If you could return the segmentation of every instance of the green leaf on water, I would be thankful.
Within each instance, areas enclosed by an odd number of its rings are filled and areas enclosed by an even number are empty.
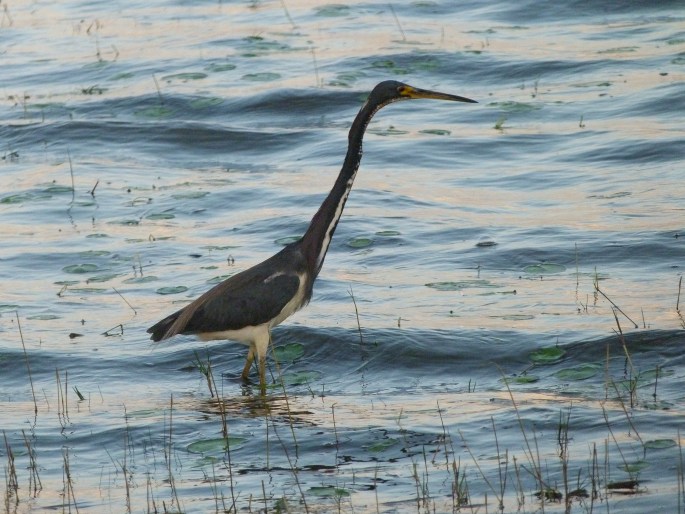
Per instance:
[[[375,233],[375,235],[383,237],[392,237],[399,236],[402,234],[398,231],[390,230],[386,230],[382,231],[379,231]]]
[[[87,283],[101,283],[109,281],[117,277],[121,276],[121,274],[111,273],[109,274],[98,275],[88,278],[86,282]]]
[[[110,255],[110,252],[105,250],[90,250],[86,251],[83,251],[78,253],[79,257],[84,259],[101,257],[105,256]]]
[[[598,374],[602,370],[601,366],[594,364],[583,364],[578,366],[557,371],[554,375],[560,380],[568,380],[572,381],[585,380]]]
[[[90,273],[94,272],[98,270],[98,266],[94,264],[84,263],[86,264],[77,264],[66,266],[61,270],[67,273],[79,274]]]
[[[645,442],[644,447],[647,449],[651,449],[655,450],[660,449],[667,449],[673,447],[677,445],[676,441],[672,439],[658,439],[656,440],[650,440]]]
[[[206,71],[213,72],[221,72],[234,70],[236,67],[236,65],[227,63],[220,64],[218,63],[212,63],[204,67]]]
[[[56,194],[67,193],[71,194],[74,190],[69,186],[65,186],[56,185],[48,187],[44,191],[44,192],[52,194]]]
[[[387,438],[369,445],[367,448],[368,451],[374,453],[380,453],[390,448],[398,443],[398,440],[393,438]]]
[[[540,377],[534,375],[530,375],[526,374],[527,375],[522,375],[510,377],[506,377],[501,380],[508,384],[523,385],[538,382]]]
[[[267,72],[263,72],[257,73],[243,75],[242,79],[247,81],[256,82],[265,82],[277,80],[281,78],[281,75],[277,73]]]
[[[123,282],[127,284],[141,284],[156,281],[158,280],[158,277],[151,275],[145,275],[147,276],[137,277],[132,277],[124,280]]]
[[[562,359],[565,354],[565,350],[557,346],[553,346],[555,347],[542,348],[535,351],[531,353],[529,357],[534,363],[539,364],[548,364],[556,362]]]
[[[469,280],[453,282],[445,281],[447,282],[437,282],[425,284],[427,287],[441,291],[459,291],[472,288],[494,288],[498,286],[487,280],[481,279],[475,279],[473,280]]]
[[[153,213],[146,216],[146,219],[153,220],[163,220],[174,219],[175,215],[169,212],[162,212],[160,213]]]
[[[199,80],[207,78],[207,74],[199,72],[184,72],[186,73],[181,73],[169,75],[162,77],[163,80],[168,81],[180,80],[185,82],[191,80]]]
[[[243,437],[239,437],[233,436],[234,437],[208,439],[196,441],[188,445],[187,450],[192,453],[222,453],[228,450],[232,450],[236,447],[244,443],[247,439]]]
[[[198,98],[191,101],[190,104],[191,107],[197,109],[205,109],[214,107],[221,104],[223,101],[223,99],[216,97],[205,97],[201,98]]]
[[[296,386],[310,384],[319,380],[322,375],[322,373],[318,371],[298,371],[300,372],[287,373],[282,376],[284,384],[287,385]],[[276,384],[272,387],[280,386],[280,384]]]
[[[283,345],[273,347],[273,355],[275,360],[282,363],[285,362],[293,362],[300,358],[304,355],[304,345],[300,343],[290,343]]]
[[[154,106],[142,109],[135,112],[135,115],[140,117],[147,118],[151,118],[156,119],[168,117],[172,114],[172,110],[166,107],[160,105],[158,106]]]
[[[432,135],[443,136],[449,135],[452,133],[448,130],[440,129],[423,129],[425,130],[420,130],[419,133]]]
[[[372,245],[374,241],[370,238],[356,237],[348,240],[346,244],[350,247],[358,249],[361,248],[365,248]]]
[[[536,275],[546,275],[560,273],[566,271],[566,267],[562,265],[554,263],[543,263],[539,264],[529,265],[523,268],[523,271],[526,273]]]
[[[641,460],[630,463],[623,463],[617,466],[618,468],[628,473],[636,473],[650,466],[648,462]]]
[[[189,289],[185,286],[166,286],[168,287],[163,287],[156,290],[156,293],[162,295],[166,295],[182,293],[188,290]]]
[[[331,486],[314,486],[307,490],[308,494],[313,496],[325,498],[332,498],[349,497],[350,493],[348,490]]]
[[[348,15],[350,11],[350,6],[343,4],[326,4],[328,5],[319,6],[314,8],[315,13],[317,16],[330,17],[339,17]]]

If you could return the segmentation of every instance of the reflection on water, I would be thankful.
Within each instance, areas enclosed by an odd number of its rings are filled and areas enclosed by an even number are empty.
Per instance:
[[[665,4],[613,11],[597,4],[581,11],[558,5],[415,3],[389,6],[360,3],[264,2],[43,3],[17,1],[3,4],[0,26],[4,39],[0,136],[0,421],[8,442],[0,450],[6,475],[5,504],[9,512],[45,509],[183,511],[231,510],[385,512],[496,509],[503,475],[505,511],[542,508],[534,493],[549,487],[562,494],[562,501],[544,504],[545,512],[591,511],[596,507],[636,513],[676,509],[678,473],[680,440],[683,307],[682,138],[684,44],[680,35],[681,13]],[[273,333],[276,345],[302,344],[305,353],[270,369],[277,384],[261,399],[236,379],[246,356],[243,345],[179,338],[154,346],[144,330],[171,307],[187,303],[220,279],[275,254],[284,239],[302,234],[339,170],[351,121],[370,87],[387,77],[474,98],[480,103],[467,109],[421,102],[389,106],[369,126],[364,160],[310,305]],[[211,397],[197,359],[210,360],[221,399]],[[642,495],[617,496],[614,482],[636,484]]]

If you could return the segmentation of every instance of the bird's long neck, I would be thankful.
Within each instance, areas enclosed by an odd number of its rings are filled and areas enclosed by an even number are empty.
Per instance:
[[[321,269],[327,251],[353,184],[362,156],[362,142],[365,130],[372,117],[383,105],[371,106],[366,102],[357,115],[349,131],[349,140],[347,153],[343,165],[332,189],[312,219],[306,233],[302,239],[302,247],[310,269],[314,270],[315,277]]]

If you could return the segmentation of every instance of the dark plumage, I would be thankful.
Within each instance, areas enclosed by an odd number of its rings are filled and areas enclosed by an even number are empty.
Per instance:
[[[427,98],[475,103],[463,97],[419,89],[396,81],[385,81],[375,86],[350,127],[348,148],[344,163],[332,189],[313,218],[303,237],[287,246],[270,258],[221,282],[185,307],[166,317],[148,329],[154,342],[166,339],[178,334],[196,334],[203,340],[229,339],[248,344],[249,349],[242,377],[247,380],[254,357],[258,357],[261,393],[265,394],[265,360],[270,340],[271,329],[308,303],[311,297],[313,284],[323,264],[326,253],[350,191],[362,157],[362,141],[366,127],[375,113],[385,105],[400,100]]]

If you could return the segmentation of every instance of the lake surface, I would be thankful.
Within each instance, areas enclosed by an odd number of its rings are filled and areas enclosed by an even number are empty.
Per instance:
[[[245,1],[59,2],[11,0],[0,5],[0,417],[4,512],[125,512],[674,512],[684,510],[682,432],[685,425],[685,288],[681,283],[685,261],[685,124],[685,13],[680,2],[568,2],[369,2]],[[479,104],[420,101],[391,105],[375,116],[367,131],[361,168],[309,305],[275,330],[276,359],[268,362],[273,384],[265,398],[239,380],[246,352],[243,345],[181,337],[153,346],[144,330],[222,279],[263,260],[302,233],[334,181],[346,151],[347,130],[370,89],[386,78],[472,98]]]

